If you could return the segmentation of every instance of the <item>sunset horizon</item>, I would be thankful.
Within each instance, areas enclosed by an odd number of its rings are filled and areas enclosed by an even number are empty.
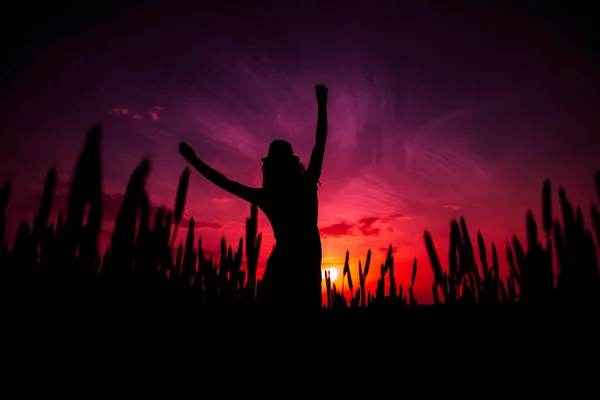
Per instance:
[[[384,218],[364,217],[350,223],[346,220],[320,228],[324,250],[321,270],[331,272],[331,282],[340,290],[345,286],[344,294],[350,299],[347,280],[343,271],[346,251],[350,253],[349,264],[351,276],[357,282],[359,261],[364,266],[368,251],[372,251],[371,272],[366,280],[366,289],[375,296],[377,282],[380,277],[380,265],[384,264],[390,245],[394,259],[397,284],[408,290],[414,259],[419,263],[414,295],[421,304],[430,304],[432,300],[431,287],[433,275],[422,234],[433,231],[425,227],[416,238],[416,245],[413,253],[401,254],[399,250],[403,245],[385,241],[385,233],[380,235],[380,228],[372,225],[402,219],[403,214],[395,214]],[[217,203],[242,203],[247,209],[247,215],[238,222],[230,221],[231,230],[225,230],[225,225],[214,220],[203,220],[191,212],[189,203],[195,203],[188,193],[187,201],[180,224],[172,229],[176,236],[171,252],[175,260],[178,246],[185,244],[190,218],[195,222],[195,234],[202,242],[202,249],[206,257],[218,262],[221,240],[225,239],[227,246],[235,248],[240,238],[244,240],[245,220],[250,214],[251,205],[223,191],[222,197],[212,199]],[[102,201],[104,216],[99,238],[99,254],[103,254],[110,246],[116,216],[123,203],[125,189],[121,192],[103,192]],[[43,180],[39,191],[28,200],[32,202],[26,205],[9,203],[7,209],[15,209],[22,219],[14,217],[8,220],[5,241],[12,247],[19,224],[26,223],[31,226],[43,196]],[[275,244],[271,228],[263,213],[259,211],[258,233],[263,237],[256,278],[261,278],[268,258]],[[59,173],[49,223],[55,226],[60,215],[66,216],[67,201],[73,179],[61,179]],[[496,245],[500,253],[499,262],[502,276],[508,276],[508,262],[504,256],[506,246],[513,240],[514,234],[523,241],[527,236],[517,230],[502,240],[493,242],[486,239],[486,229],[477,229],[471,232],[473,241],[480,232],[486,240],[486,253],[491,254],[492,243]],[[449,245],[450,223],[465,218],[459,213],[460,207],[446,207],[455,212],[448,217],[445,233],[442,229],[439,235],[433,237],[436,249],[440,253],[442,266],[447,266]],[[342,249],[347,242],[329,244],[329,240],[342,238],[347,236],[360,238],[377,237],[381,247],[370,247],[363,244],[352,247],[348,245],[337,253],[331,253],[330,247]],[[178,184],[173,186],[173,198],[171,202],[155,203],[150,196],[150,221],[154,221],[157,212],[160,208],[173,212]],[[535,211],[541,208],[542,188],[540,183],[539,196],[541,205],[518,209],[522,214],[522,232],[526,230],[526,211]],[[558,204],[558,191],[563,185],[554,185],[552,197],[554,202]],[[149,158],[139,160],[138,167],[144,161],[150,161],[151,169],[148,181],[151,182],[153,166]],[[193,191],[193,186],[195,171],[191,171],[189,190]],[[535,214],[537,224],[541,224],[541,214]],[[323,279],[323,300],[325,304],[325,280]],[[16,185],[9,182],[14,195]],[[589,185],[593,188],[593,173]],[[561,219],[558,212],[553,218]],[[107,158],[101,149],[102,159]],[[473,226],[467,218],[467,226]],[[475,253],[480,251],[475,244]],[[389,290],[386,283],[386,296]],[[184,163],[182,170],[188,168]]]
[[[9,57],[3,65],[5,93],[1,109],[5,129],[0,144],[0,185],[11,182],[11,195],[6,211],[6,239],[11,246],[23,220],[31,226],[41,201],[48,169],[56,168],[56,189],[49,223],[56,223],[60,211],[65,213],[74,169],[91,126],[101,124],[102,221],[99,254],[108,248],[131,174],[145,158],[151,162],[147,183],[151,224],[159,208],[174,210],[180,175],[190,167],[189,189],[173,252],[175,258],[179,243],[185,244],[189,220],[195,220],[195,239],[201,238],[205,256],[218,260],[222,237],[234,250],[245,233],[251,205],[210,183],[180,156],[177,145],[184,141],[194,148],[198,157],[228,178],[254,188],[262,188],[262,161],[274,139],[288,140],[302,163],[309,164],[317,122],[316,83],[328,86],[328,136],[318,194],[318,225],[322,246],[322,269],[332,272],[332,283],[341,290],[346,251],[356,292],[359,260],[364,266],[369,249],[373,253],[366,287],[374,296],[382,265],[392,245],[396,285],[408,291],[415,257],[418,265],[413,294],[420,304],[431,304],[434,275],[423,234],[430,232],[443,268],[448,268],[451,221],[465,219],[477,255],[477,234],[481,232],[489,257],[494,243],[498,253],[500,278],[508,278],[507,244],[512,245],[514,235],[527,242],[526,212],[531,210],[542,233],[542,185],[549,179],[552,186],[553,220],[561,220],[559,190],[563,187],[573,207],[581,207],[586,229],[594,229],[589,206],[598,202],[594,182],[600,145],[595,116],[600,105],[597,40],[588,34],[585,15],[565,13],[563,7],[519,6],[506,3],[449,7],[442,2],[420,5],[384,2],[377,7],[365,3],[313,5],[309,2],[250,7],[239,4],[176,5],[150,1],[132,9],[111,1],[101,5],[48,8],[46,17],[26,9],[18,11],[11,29]],[[272,227],[262,211],[258,213],[258,233],[263,234],[256,278],[261,278],[275,242]]]

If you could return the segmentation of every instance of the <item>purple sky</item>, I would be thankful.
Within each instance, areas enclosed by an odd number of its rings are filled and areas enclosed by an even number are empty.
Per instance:
[[[396,2],[327,2],[328,6],[288,1],[279,6],[233,5],[182,7],[152,2],[131,7],[113,4],[67,11],[54,9],[52,17],[14,16],[16,21],[30,21],[9,38],[9,60],[3,62],[1,110],[4,130],[0,144],[0,181],[12,180],[14,196],[9,206],[9,235],[37,206],[47,168],[56,166],[61,182],[59,193],[63,199],[87,129],[97,121],[105,127],[102,145],[107,214],[106,231],[110,229],[131,172],[144,156],[154,163],[148,186],[152,202],[173,206],[179,176],[186,165],[177,151],[178,141],[187,141],[205,162],[243,184],[261,186],[260,162],[273,138],[287,139],[306,163],[314,140],[316,120],[315,83],[329,85],[329,135],[320,192],[320,225],[324,246],[324,267],[341,266],[346,248],[350,250],[353,269],[372,247],[378,263],[390,242],[396,248],[397,280],[407,283],[413,256],[419,257],[418,296],[428,300],[431,274],[422,239],[424,228],[432,233],[442,259],[446,258],[450,218],[464,216],[473,235],[480,229],[489,245],[494,240],[503,256],[505,242],[514,233],[523,236],[525,210],[531,207],[539,216],[542,181],[551,177],[556,192],[559,183],[588,216],[600,143],[595,126],[600,103],[597,49],[582,23],[556,10],[515,8],[505,1],[490,9],[448,6],[446,2],[419,2],[423,6],[398,6]],[[249,206],[205,181],[196,171],[192,171],[186,216],[205,223],[198,231],[207,247],[215,249],[222,235],[234,244],[242,233]],[[264,261],[272,244],[272,231],[261,213],[260,227],[266,237],[262,253]]]

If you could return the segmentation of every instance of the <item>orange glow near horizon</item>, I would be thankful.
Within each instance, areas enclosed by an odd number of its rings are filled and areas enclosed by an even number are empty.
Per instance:
[[[325,273],[329,271],[330,275],[331,282],[335,282],[338,278],[339,277],[339,273],[338,268],[332,267],[331,268],[327,268],[322,270],[323,272],[322,278],[325,279]]]

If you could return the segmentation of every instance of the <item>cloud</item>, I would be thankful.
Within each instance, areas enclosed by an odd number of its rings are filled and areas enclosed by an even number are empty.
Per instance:
[[[405,217],[405,215],[403,214],[394,214],[385,218],[386,221],[391,220],[399,219]]]
[[[219,230],[223,228],[223,225],[215,222],[197,221],[199,220],[194,219],[194,226],[196,230],[204,228],[211,229]],[[185,216],[183,216],[180,222],[179,226],[182,227],[186,228],[189,226],[190,218]]]
[[[230,203],[236,199],[232,198],[225,198],[217,197],[213,197],[210,199],[214,202],[219,203]]]
[[[148,111],[148,113],[153,121],[159,120],[159,112],[164,111],[164,108],[160,106],[155,106],[157,105],[153,106],[151,110]]]
[[[462,208],[460,206],[452,205],[444,205],[443,207],[448,209],[452,209],[452,210],[456,211]]]
[[[387,226],[388,230],[393,229],[389,223],[402,216],[402,214],[394,214],[383,218],[374,216],[364,217],[352,222],[346,220],[319,228],[323,238],[332,237],[339,238],[345,236],[379,236],[382,227]],[[377,227],[373,226],[376,224],[381,225]]]
[[[196,229],[197,228],[201,228],[220,229],[224,226],[218,223],[212,222],[197,221],[199,222],[195,222]]]
[[[140,120],[146,119],[142,115],[142,113],[123,107],[115,107],[110,111],[112,115],[121,116],[127,116],[131,115],[131,119]],[[154,106],[147,112],[149,117],[152,121],[156,121],[160,119],[159,112],[164,111],[164,108],[160,106]]]
[[[389,251],[389,246],[387,247],[379,247],[378,250],[383,253],[387,255],[388,249]],[[397,246],[392,246],[392,254],[395,254],[397,251],[399,247]]]
[[[374,229],[373,224],[381,220],[377,217],[366,217],[368,218],[363,218],[358,221],[357,226],[362,235],[367,236],[375,236],[379,235],[380,229],[375,227]]]
[[[71,186],[71,182],[67,180],[57,177],[56,180],[55,192],[55,196],[63,196],[67,197],[70,192]]]
[[[113,114],[116,115],[123,116],[128,114],[130,110],[126,108],[122,107],[116,107],[111,110],[112,115]]]
[[[321,235],[323,238],[330,237],[334,237],[339,238],[343,236],[355,236],[354,229],[354,225],[350,224],[345,221],[341,221],[343,222],[333,224],[325,227],[321,227],[320,230]]]

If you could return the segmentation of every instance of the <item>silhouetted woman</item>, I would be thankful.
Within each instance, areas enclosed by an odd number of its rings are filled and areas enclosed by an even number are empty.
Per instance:
[[[255,204],[265,213],[273,228],[276,244],[267,262],[267,267],[258,288],[258,299],[261,304],[312,307],[321,307],[321,263],[322,253],[321,242],[317,224],[318,216],[318,206],[317,187],[320,178],[327,134],[327,87],[323,85],[316,85],[316,95],[318,106],[318,116],[316,134],[316,140],[307,169],[303,166],[298,157],[294,155],[291,144],[282,140],[276,140],[271,143],[267,157],[263,158],[263,188],[252,188],[230,180],[198,159],[193,149],[184,142],[180,143],[179,150],[186,160],[210,181],[227,191],[251,203]]]

